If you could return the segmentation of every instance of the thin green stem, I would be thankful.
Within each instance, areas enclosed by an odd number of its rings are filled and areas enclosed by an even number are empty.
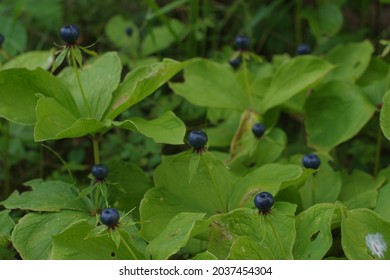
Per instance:
[[[61,162],[63,164],[69,175],[72,179],[74,181],[75,181],[71,171],[66,161],[54,150],[49,146],[48,146],[44,144],[40,144],[54,154]]]
[[[382,139],[383,139],[381,127],[382,126],[378,125],[377,134],[376,151],[375,155],[374,172],[374,177],[377,177],[377,175],[379,171],[380,161],[381,157]]]
[[[249,86],[249,79],[248,68],[247,57],[247,53],[245,52],[243,52],[243,64],[244,86],[245,86],[244,90],[248,98],[250,106],[252,109],[253,101],[250,91]]]
[[[119,232],[121,239],[121,240],[128,251],[133,258],[134,260],[138,260],[137,256],[135,254],[131,248],[127,243],[125,238],[122,235],[120,231]]]
[[[100,159],[99,142],[99,138],[95,136],[93,138],[92,136],[93,148],[94,160],[95,164],[100,164]]]
[[[316,196],[317,182],[316,177],[315,179],[316,173],[313,173],[310,178],[311,178],[311,182],[312,198],[312,205],[314,205],[316,201]]]
[[[91,117],[91,112],[88,101],[87,100],[86,95],[81,82],[80,75],[78,70],[78,66],[76,60],[73,50],[72,49],[70,50],[71,56],[72,64],[75,71],[76,76],[80,90],[85,108],[86,108],[88,117]]]
[[[295,24],[295,40],[297,45],[302,43],[302,25],[301,16],[302,4],[302,0],[296,0],[295,3],[295,13],[294,18]]]

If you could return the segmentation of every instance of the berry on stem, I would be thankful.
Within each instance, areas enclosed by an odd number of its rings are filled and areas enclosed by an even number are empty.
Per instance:
[[[259,209],[259,213],[266,214],[270,212],[274,204],[274,198],[272,194],[268,192],[261,192],[255,196],[254,201],[255,206]]]
[[[193,130],[188,134],[187,139],[189,144],[193,147],[195,151],[199,152],[203,152],[205,150],[205,146],[208,140],[207,134],[204,131],[200,130]]]
[[[235,44],[238,49],[244,51],[242,50],[247,50],[249,49],[250,41],[249,37],[244,35],[237,35],[235,39]]]
[[[91,172],[94,177],[98,180],[104,180],[105,178],[108,174],[108,169],[107,165],[103,164],[96,164],[92,167],[92,171]]]
[[[235,69],[236,69],[241,65],[242,61],[242,60],[241,56],[237,56],[236,58],[229,60],[229,64]]]
[[[100,219],[102,223],[111,228],[113,228],[118,225],[119,220],[120,216],[118,211],[114,208],[104,208],[100,214]]]
[[[265,132],[266,128],[264,124],[260,123],[257,123],[253,125],[252,130],[253,133],[256,138],[259,138],[263,136]]]
[[[60,36],[62,40],[69,44],[73,44],[76,43],[77,39],[79,38],[80,32],[79,28],[77,26],[73,25],[65,25],[67,26],[63,26],[60,30]]]
[[[302,163],[305,168],[312,169],[318,169],[321,163],[320,158],[315,154],[305,154],[302,159]]]
[[[296,50],[296,54],[298,55],[302,55],[309,54],[311,52],[311,48],[310,45],[306,44],[302,44],[298,46]]]
[[[133,31],[133,29],[129,27],[128,28],[127,27],[125,31],[126,33],[129,37],[132,35]]]

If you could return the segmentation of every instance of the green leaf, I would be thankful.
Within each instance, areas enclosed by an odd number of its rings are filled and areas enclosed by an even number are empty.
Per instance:
[[[259,214],[257,210],[245,208],[239,208],[225,214],[216,215],[211,218],[211,231],[208,246],[208,251],[212,253],[220,259],[236,259],[240,258],[247,259],[293,259],[292,253],[293,245],[295,238],[295,220],[294,215],[296,207],[295,205],[283,202],[277,202],[268,215]],[[243,249],[249,243],[249,255],[244,256],[242,253]],[[247,237],[254,241],[248,242],[248,239],[244,239],[235,244],[239,237]],[[253,244],[258,245],[258,250],[253,250]]]
[[[167,156],[163,158],[162,162],[157,168],[154,175],[154,179],[156,186],[148,191],[142,201],[140,209],[141,215],[141,221],[145,221],[141,226],[141,233],[144,238],[149,241],[156,237],[171,219],[178,214],[182,212],[203,213],[210,215],[221,212],[227,211],[227,202],[232,190],[232,186],[236,178],[229,171],[222,161],[218,160],[211,152],[206,152],[201,155],[200,164],[190,183],[189,165],[192,157],[190,153],[184,153],[172,156]]]
[[[148,189],[150,189],[153,185],[151,180],[146,173],[141,170],[137,165],[131,163],[127,163],[117,160],[109,162],[108,165],[110,171],[108,176],[109,188],[109,197],[113,205],[122,210],[127,211],[134,209],[132,215],[138,218],[139,216],[139,208],[141,200]]]
[[[334,147],[350,139],[358,133],[373,115],[375,108],[364,96],[361,89],[355,85],[350,83],[339,81],[333,81],[325,84],[319,90],[314,92],[306,101],[305,108],[307,116],[305,122],[308,134],[308,139],[309,145],[317,149],[328,151]]]
[[[347,258],[354,260],[390,259],[390,251],[388,248],[390,241],[390,223],[385,221],[379,217],[379,215],[368,209],[354,209],[356,210],[345,211],[341,225],[342,243],[342,247]]]
[[[34,125],[36,121],[36,111],[35,111],[38,100],[38,95],[54,98],[61,104],[77,115],[77,108],[73,99],[69,92],[62,82],[57,78],[41,68],[34,69],[36,70],[18,69],[11,69],[0,71],[0,115],[10,121],[13,122],[24,125]]]
[[[383,180],[376,180],[369,174],[359,170],[354,170],[352,174],[348,174],[347,172],[342,172],[342,188],[339,199],[345,205],[350,209],[359,208],[374,208],[376,204],[378,194],[377,189],[383,184]]]
[[[333,241],[331,229],[332,221],[332,217],[335,210],[335,204],[320,204],[320,203],[313,206],[296,216],[296,238],[293,249],[294,258],[302,260],[319,260],[324,257],[332,245]]]
[[[277,69],[273,77],[269,87],[263,98],[261,106],[263,112],[265,112],[273,107],[280,105],[305,89],[307,89],[326,75],[333,67],[331,64],[326,61],[319,58],[307,55],[308,56],[300,56],[290,60],[282,64]]]
[[[185,29],[185,25],[177,19],[172,19],[167,22],[167,24],[162,26],[152,28],[147,31],[149,31],[145,37],[142,43],[141,50],[141,56],[145,57],[163,50],[168,47],[176,41],[179,42],[179,41],[184,33]]]
[[[379,190],[377,203],[375,208],[375,212],[376,212],[385,220],[389,222],[390,222],[390,208],[388,203],[390,200],[390,183],[387,183]]]
[[[9,55],[14,56],[18,54],[23,52],[26,48],[27,44],[27,35],[26,28],[22,22],[23,21],[15,20],[15,16],[6,16],[7,13],[3,13],[0,19],[1,33],[6,38],[2,46],[2,47]],[[8,15],[12,15],[9,12]]]
[[[40,67],[44,69],[50,69],[48,68],[52,65],[54,58],[54,56],[53,51],[31,51],[22,54],[5,63],[4,64],[1,69],[3,70],[7,69],[16,68],[25,68],[30,70],[34,70],[36,68]]]
[[[136,131],[144,135],[153,139],[156,143],[179,144],[184,144],[183,140],[186,132],[186,128],[183,122],[173,113],[173,112],[169,111],[157,118],[152,120],[146,120],[138,117],[134,117],[124,121],[120,122],[113,121],[112,123],[114,126],[124,128],[129,130]]]
[[[211,253],[207,251],[200,253],[196,255],[191,259],[193,260],[217,260],[217,257]]]
[[[110,106],[114,90],[118,87],[120,80],[122,68],[120,60],[116,52],[108,52],[103,55],[90,64],[86,64],[83,66],[83,70],[79,70],[80,79],[91,113],[90,117],[88,115],[83,100],[76,74],[74,69],[69,69],[60,75],[60,77],[67,85],[77,105],[82,117],[89,117],[101,121],[105,113]]]
[[[197,221],[203,218],[206,215],[203,213],[190,213],[182,212],[172,218],[169,222],[165,229],[162,230],[161,234],[151,241],[148,246],[145,254],[150,256],[154,259],[161,260],[168,259],[170,256],[179,251],[180,248],[184,247],[192,235],[193,230]]]
[[[78,199],[79,194],[78,190],[74,185],[59,181],[44,181],[40,179],[36,179],[25,183],[26,186],[31,187],[32,191],[27,191],[20,194],[16,190],[5,200],[0,203],[8,209],[19,209],[38,211],[58,211],[63,209],[80,210],[88,210],[86,205],[82,200]]]
[[[246,109],[249,105],[249,100],[247,96],[245,96],[243,89],[238,82],[233,72],[225,66],[209,60],[200,58],[191,60],[189,64],[185,67],[184,74],[184,83],[170,83],[169,85],[175,93],[185,98],[190,102],[196,105],[201,106],[217,108],[223,108],[241,110]]]
[[[52,258],[52,237],[60,233],[71,224],[83,219],[91,219],[90,215],[86,212],[65,210],[57,213],[46,213],[42,214],[34,213],[29,213],[19,220],[12,234],[12,241],[13,245],[20,255],[23,260],[43,260]]]
[[[310,8],[306,9],[303,13],[303,17],[308,19],[310,25],[310,29],[315,36],[318,42],[324,37],[331,37],[335,35],[339,32],[342,27],[343,23],[343,15],[341,9],[337,5],[330,3],[325,2],[320,4],[316,5],[316,9]]]
[[[63,48],[59,53],[55,59],[53,64],[51,68],[51,71],[52,73],[61,66],[66,57],[68,53],[68,49],[67,48]]]
[[[129,52],[133,56],[137,55],[137,51],[139,44],[139,32],[138,28],[132,21],[124,19],[121,15],[115,15],[109,20],[105,27],[105,32],[109,40],[116,46],[121,47],[125,47],[127,52]],[[126,34],[126,29],[131,27],[132,31],[131,37]]]
[[[15,225],[15,224],[12,218],[9,216],[10,210],[3,210],[1,211],[0,212],[0,225],[1,223],[0,232],[0,248],[5,246],[10,239],[11,241],[11,233]]]
[[[113,119],[121,113],[137,103],[138,103],[153,93],[176,74],[185,66],[187,62],[180,62],[169,59],[164,59],[162,62],[141,66],[135,69],[129,73],[119,87],[114,93],[111,103],[110,108],[106,114],[107,118]]]
[[[389,140],[390,140],[390,90],[388,90],[385,94],[383,98],[383,105],[380,111],[380,125],[383,133],[385,137]]]
[[[353,82],[357,80],[365,71],[370,63],[371,57],[374,51],[372,44],[367,40],[359,43],[350,43],[343,45],[339,45],[336,47],[328,54],[327,59],[328,61],[336,66],[329,74],[326,78],[325,81],[336,80],[343,80]]]
[[[51,139],[74,138],[83,136],[110,127],[111,125],[110,121],[101,122],[95,119],[87,118],[78,118],[75,114],[62,104],[53,98],[40,97],[36,109],[37,121],[34,132],[34,137],[35,141],[43,141]]]
[[[269,192],[275,196],[280,190],[287,187],[291,183],[293,183],[303,175],[302,168],[296,165],[284,165],[276,163],[268,163],[250,172],[245,176],[238,180],[234,186],[233,191],[229,198],[229,209],[234,209],[238,207],[242,207],[248,203],[255,194],[265,191]]]
[[[122,244],[118,247],[108,234],[98,237],[85,239],[88,233],[95,227],[85,221],[81,221],[72,224],[60,233],[53,236],[53,240],[52,259],[65,260],[120,260],[143,259],[143,255],[135,249],[135,247],[131,245],[129,237],[123,232],[117,233],[120,234],[119,238],[125,238],[128,246],[133,251],[129,251],[127,247]]]

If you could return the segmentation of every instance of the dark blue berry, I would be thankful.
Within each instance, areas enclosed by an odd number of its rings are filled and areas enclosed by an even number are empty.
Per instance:
[[[196,149],[203,149],[205,146],[208,140],[207,134],[204,131],[200,130],[193,130],[188,134],[187,139],[188,141],[191,146]]]
[[[100,219],[102,223],[109,227],[114,227],[118,225],[119,220],[120,216],[118,211],[114,208],[104,208],[100,214]]]
[[[95,164],[92,168],[92,175],[98,180],[103,180],[108,174],[108,167],[104,164]]]
[[[254,201],[255,206],[259,209],[259,212],[264,213],[262,214],[267,213],[270,211],[274,204],[274,198],[272,194],[268,192],[261,192],[255,196]]]
[[[5,36],[2,34],[0,34],[0,49],[5,40]]]
[[[235,69],[236,69],[241,65],[242,61],[242,60],[241,56],[237,56],[236,58],[229,60],[229,64]]]
[[[73,25],[66,25],[60,29],[60,36],[62,40],[69,44],[74,44],[77,40],[79,38],[80,32],[79,28],[77,26]]]
[[[302,55],[309,54],[311,52],[311,48],[310,45],[306,44],[302,44],[298,46],[296,50],[296,54],[298,55]]]
[[[250,41],[249,37],[244,35],[238,35],[237,37],[236,35],[235,41],[236,47],[240,50],[247,50],[249,49]]]
[[[133,29],[129,27],[128,28],[127,27],[125,31],[126,33],[129,37],[132,35],[133,31]]]
[[[252,131],[256,138],[259,138],[263,136],[265,132],[266,128],[264,124],[260,123],[257,123],[253,125],[252,130]]]
[[[318,169],[321,163],[320,158],[315,154],[305,154],[302,159],[302,163],[305,168],[314,169]]]

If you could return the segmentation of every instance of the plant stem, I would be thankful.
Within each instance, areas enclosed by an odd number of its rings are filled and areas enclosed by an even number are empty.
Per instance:
[[[125,238],[122,235],[120,231],[119,230],[119,235],[120,233],[121,240],[126,248],[133,258],[134,260],[138,260],[137,256],[135,255],[133,251],[127,243]]]
[[[295,19],[294,17],[295,23],[295,40],[297,45],[301,44],[302,42],[302,22],[300,17],[301,17],[302,4],[302,0],[299,0],[295,1]]]
[[[100,160],[99,143],[99,138],[95,136],[93,137],[92,138],[93,146],[94,162],[96,164],[100,164]]]
[[[379,168],[381,156],[382,138],[383,138],[382,135],[381,126],[379,125],[378,124],[377,135],[376,150],[374,168],[374,177],[377,177],[378,171],[379,173]]]
[[[88,102],[86,98],[86,95],[83,88],[80,77],[76,60],[73,50],[71,48],[70,53],[71,51],[71,56],[73,67],[75,71],[76,76],[81,93],[84,105],[87,111],[88,118],[89,117],[91,117],[91,111]]]

